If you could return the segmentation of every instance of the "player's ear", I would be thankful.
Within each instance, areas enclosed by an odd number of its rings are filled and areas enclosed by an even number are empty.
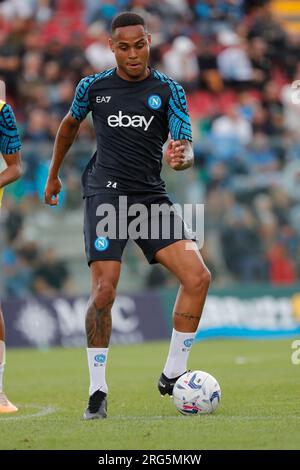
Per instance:
[[[149,45],[152,43],[152,38],[151,34],[148,34],[147,37]]]
[[[108,41],[109,46],[113,53],[114,53],[114,44],[112,38],[109,38]]]

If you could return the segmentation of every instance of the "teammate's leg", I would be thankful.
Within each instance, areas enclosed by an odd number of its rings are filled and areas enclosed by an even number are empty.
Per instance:
[[[1,309],[0,310],[0,393],[3,392],[3,377],[5,361],[5,328],[3,315]]]
[[[118,261],[93,261],[90,266],[92,279],[92,284],[91,295],[86,314],[86,325],[87,347],[88,361],[90,377],[90,384],[89,393],[90,397],[88,407],[84,414],[84,419],[99,419],[106,417],[106,411],[107,403],[106,398],[108,390],[105,374],[107,358],[112,326],[111,310],[116,294],[116,290],[120,274],[120,269],[121,263]]]
[[[155,256],[156,260],[170,270],[177,277],[180,282],[180,286],[174,307],[173,314],[173,329],[171,342],[168,357],[161,377],[159,383],[159,389],[162,394],[168,393],[172,394],[174,384],[178,377],[184,373],[187,369],[187,363],[190,351],[201,316],[211,279],[210,273],[205,265],[195,242],[183,240],[180,240],[158,251]],[[195,249],[191,250],[186,250],[186,244],[193,245]]]
[[[2,312],[0,307],[0,413],[9,413],[16,412],[17,408],[9,401],[3,391],[3,378],[5,363],[5,329],[4,320]]]
[[[9,401],[4,393],[3,388],[3,379],[5,364],[6,351],[5,340],[5,327],[4,320],[1,308],[0,309],[0,413],[9,413],[16,412],[18,409]],[[3,188],[0,188],[0,209],[1,207],[3,192]]]

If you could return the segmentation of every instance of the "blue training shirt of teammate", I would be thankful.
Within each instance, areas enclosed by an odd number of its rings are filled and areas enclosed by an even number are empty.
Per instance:
[[[11,107],[5,102],[0,100],[0,152],[3,154],[11,154],[15,153],[21,149],[21,144],[19,135],[14,114]]]
[[[187,108],[185,93],[180,85],[165,75],[151,68],[149,76],[142,81],[127,81],[118,76],[115,68],[83,78],[78,84],[70,112],[76,120],[82,121],[91,110],[97,141],[97,150],[87,166],[82,177],[84,197],[106,192],[106,188],[110,187],[121,193],[149,192],[165,193],[165,185],[160,175],[162,166],[163,145],[167,140],[169,131],[173,140],[182,139],[192,141],[191,126]]]

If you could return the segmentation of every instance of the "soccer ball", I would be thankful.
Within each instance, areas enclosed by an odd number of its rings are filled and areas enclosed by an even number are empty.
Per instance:
[[[206,414],[214,412],[218,406],[221,398],[221,390],[219,384],[215,378],[207,372],[197,370],[193,371],[190,371],[182,375],[176,382],[173,389],[173,400],[175,405],[179,412],[185,415],[189,415]]]

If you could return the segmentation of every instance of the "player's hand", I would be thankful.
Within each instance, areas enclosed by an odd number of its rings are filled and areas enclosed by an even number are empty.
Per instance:
[[[54,178],[48,178],[47,182],[45,187],[44,198],[45,203],[51,206],[59,205],[58,204],[58,195],[60,192],[62,187],[62,183],[58,177]]]
[[[176,170],[180,169],[185,162],[185,155],[184,153],[185,147],[180,140],[173,140],[171,139],[166,150],[165,154],[165,158],[168,164],[172,169]]]

